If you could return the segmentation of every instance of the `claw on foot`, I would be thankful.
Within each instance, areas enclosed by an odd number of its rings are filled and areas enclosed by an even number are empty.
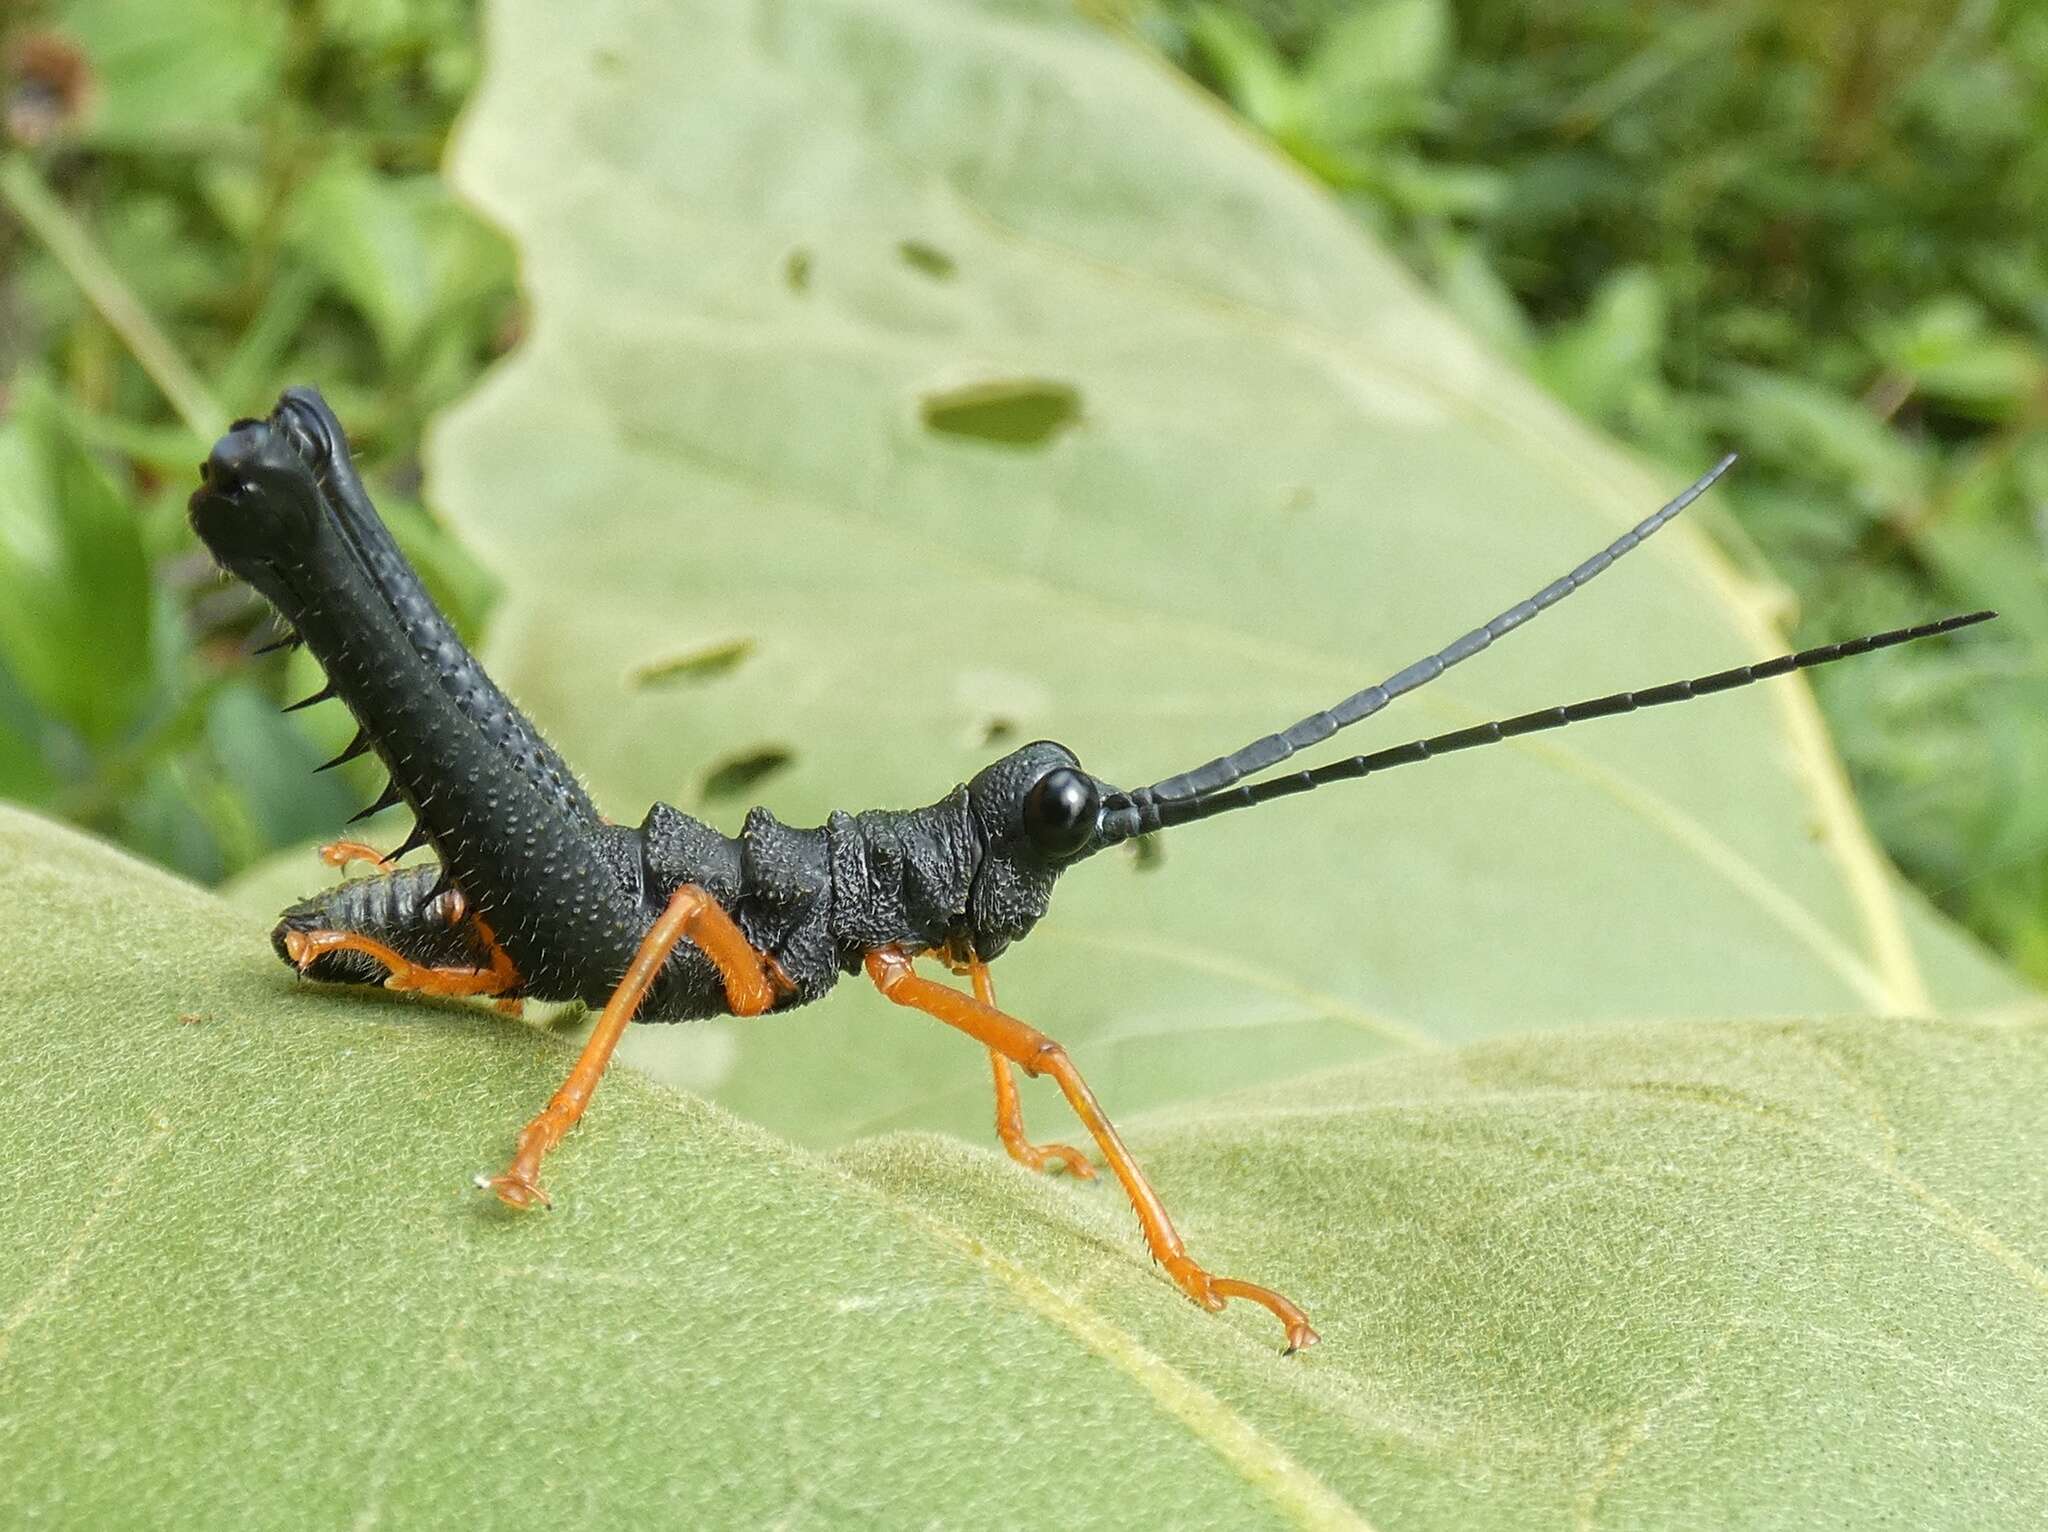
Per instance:
[[[1020,1139],[1014,1142],[1004,1141],[1004,1147],[1010,1157],[1034,1172],[1046,1173],[1062,1167],[1076,1179],[1091,1180],[1096,1178],[1096,1169],[1080,1151],[1068,1145],[1056,1143],[1039,1145]]]
[[[521,1210],[551,1207],[551,1200],[530,1176],[508,1171],[494,1176],[480,1173],[473,1180],[478,1189],[492,1191],[505,1205]]]
[[[1290,1356],[1317,1344],[1320,1338],[1298,1306],[1277,1292],[1239,1279],[1214,1277],[1190,1260],[1184,1258],[1166,1262],[1168,1274],[1191,1300],[1210,1312],[1221,1312],[1231,1298],[1252,1302],[1266,1309],[1282,1322],[1287,1342],[1280,1355]]]
[[[1052,1075],[1078,1117],[1086,1125],[1131,1202],[1150,1250],[1185,1296],[1209,1312],[1219,1311],[1232,1297],[1256,1303],[1278,1318],[1286,1331],[1286,1356],[1316,1343],[1318,1338],[1301,1309],[1281,1294],[1237,1279],[1213,1277],[1192,1259],[1159,1198],[1063,1047],[1047,1036],[997,1008],[986,964],[969,954],[968,968],[975,984],[973,997],[915,974],[912,953],[900,947],[882,947],[867,953],[865,966],[870,979],[887,1000],[922,1011],[969,1035],[990,1051],[996,1089],[998,1134],[1011,1154],[1031,1164],[1021,1149],[1044,1155],[1025,1139],[1009,1065],[1014,1064],[1032,1075]],[[941,955],[953,962],[959,955],[948,950]]]

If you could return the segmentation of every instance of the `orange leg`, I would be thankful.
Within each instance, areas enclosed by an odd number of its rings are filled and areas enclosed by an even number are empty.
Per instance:
[[[489,953],[493,970],[505,972],[516,981],[519,975],[511,959],[496,939],[493,931],[480,915],[473,922],[475,932]],[[495,1008],[500,1014],[514,1018],[523,1017],[523,1001],[517,997],[495,1000]],[[466,911],[466,904],[459,890],[451,890],[447,897],[450,902],[449,924],[458,924]]]
[[[317,931],[286,933],[287,954],[302,972],[324,951],[357,950],[387,966],[386,988],[451,996],[497,995],[521,983],[519,972],[481,916],[474,918],[474,931],[490,957],[489,970],[429,968],[409,962],[387,945],[355,932]],[[358,859],[388,867],[390,858],[361,842],[342,840],[319,848],[322,860],[341,869]],[[470,915],[462,891],[451,887],[437,900],[447,925],[460,926]],[[514,997],[495,1000],[498,1013],[515,1018],[523,1015],[523,1000]]]
[[[724,981],[729,1009],[736,1016],[752,1016],[767,1011],[789,984],[773,959],[755,950],[725,910],[700,886],[683,885],[645,937],[602,1012],[571,1073],[546,1106],[521,1132],[508,1169],[495,1176],[479,1176],[476,1182],[512,1207],[527,1208],[549,1204],[537,1181],[541,1161],[582,1115],[621,1037],[675,946],[686,939],[696,944],[715,965]]]
[[[321,860],[331,866],[344,870],[355,861],[367,862],[382,868],[391,866],[390,856],[363,842],[347,839],[341,839],[320,847],[318,853]]]
[[[485,938],[492,955],[492,967],[485,970],[423,967],[408,960],[388,945],[359,933],[325,930],[287,932],[284,938],[288,957],[303,973],[320,955],[340,951],[358,951],[386,966],[385,988],[444,996],[496,995],[516,986],[521,979],[509,958],[485,930]]]
[[[1190,1300],[1211,1311],[1220,1311],[1229,1298],[1244,1299],[1266,1308],[1284,1324],[1288,1354],[1314,1344],[1318,1338],[1301,1309],[1280,1294],[1248,1282],[1212,1276],[1190,1257],[1160,1200],[1062,1047],[1035,1029],[980,1000],[915,974],[910,956],[901,949],[884,948],[867,955],[866,972],[888,1000],[923,1011],[964,1032],[1033,1075],[1049,1072],[1097,1143],[1133,1205],[1151,1253]]]
[[[1003,1053],[991,1047],[989,1054],[995,1081],[997,1134],[1008,1155],[1031,1170],[1043,1172],[1050,1162],[1064,1164],[1071,1173],[1080,1179],[1094,1179],[1095,1169],[1078,1150],[1064,1144],[1033,1145],[1025,1136],[1018,1093],[1011,1072],[1011,1063]],[[994,1010],[995,998],[988,965],[977,957],[969,960],[968,967],[976,997],[984,1005]]]

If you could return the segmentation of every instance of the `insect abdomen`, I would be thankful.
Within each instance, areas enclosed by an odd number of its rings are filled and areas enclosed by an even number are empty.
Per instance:
[[[193,508],[193,525],[223,563],[267,595],[327,671],[330,691],[343,699],[392,777],[387,802],[405,801],[473,913],[485,920],[533,996],[603,1002],[626,969],[652,921],[603,851],[600,828],[544,779],[538,782],[448,690],[373,579],[362,551],[362,518],[375,516],[366,500],[343,518],[315,466],[331,476],[335,465],[320,452],[346,453],[343,443],[307,441],[306,406],[287,399],[270,422],[245,422],[216,445]],[[511,706],[493,692],[490,713],[508,717]]]
[[[458,708],[480,729],[512,770],[520,773],[569,817],[591,826],[601,823],[600,816],[568,765],[497,686],[460,639],[403,554],[364,489],[343,444],[327,440],[324,485],[328,498],[366,572],[399,622],[413,648]],[[307,433],[339,431],[330,412],[314,389],[287,389],[280,405],[295,407],[292,417]]]
[[[823,996],[841,975],[831,935],[832,895],[829,831],[786,826],[761,807],[749,812],[740,837],[728,837],[668,805],[656,803],[641,828],[649,904],[660,905],[684,883],[701,887],[731,915],[752,946],[774,960],[791,987],[774,1008],[787,1010]],[[679,1021],[725,1014],[728,1008],[724,984],[708,958],[688,944],[677,947],[639,1018],[644,1021]]]

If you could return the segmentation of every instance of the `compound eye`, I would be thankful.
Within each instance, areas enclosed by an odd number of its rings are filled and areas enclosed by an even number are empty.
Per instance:
[[[1081,851],[1093,837],[1100,806],[1099,792],[1094,781],[1083,772],[1061,766],[1045,774],[1030,789],[1024,801],[1022,818],[1025,831],[1037,848],[1051,858],[1065,858]]]

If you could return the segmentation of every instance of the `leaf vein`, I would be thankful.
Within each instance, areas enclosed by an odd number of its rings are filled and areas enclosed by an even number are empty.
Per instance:
[[[150,1133],[120,1167],[95,1202],[92,1210],[79,1226],[66,1249],[44,1280],[0,1324],[0,1365],[6,1360],[14,1335],[66,1287],[83,1262],[108,1212],[123,1196],[136,1175],[170,1138],[172,1130],[167,1120],[157,1117]]]

